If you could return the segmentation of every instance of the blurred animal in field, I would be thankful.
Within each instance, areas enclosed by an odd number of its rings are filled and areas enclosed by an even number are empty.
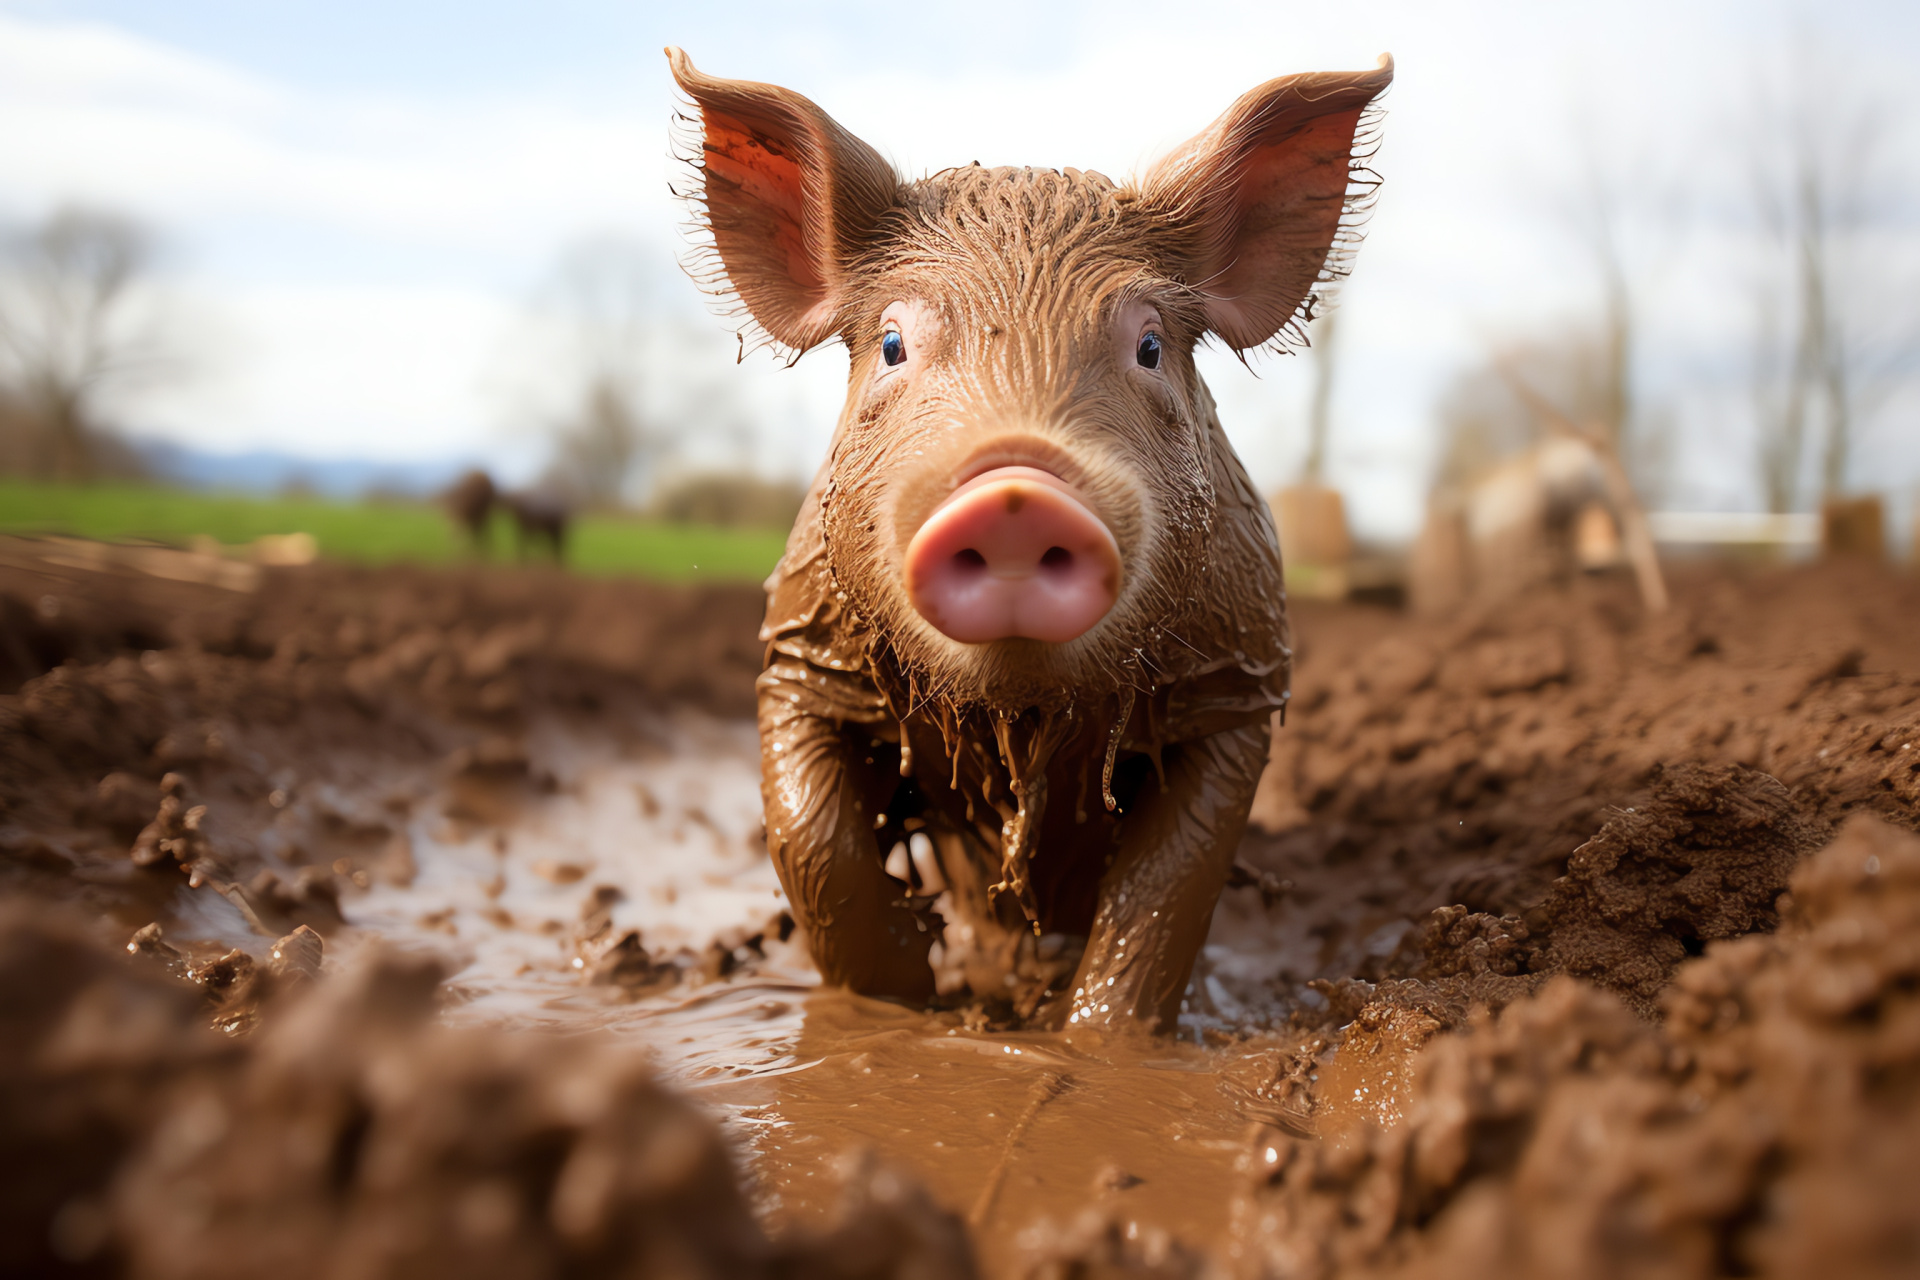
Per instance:
[[[562,562],[572,516],[570,504],[558,494],[538,489],[500,493],[497,500],[513,518],[517,552],[522,559],[543,549],[556,562]]]
[[[498,494],[494,481],[486,471],[476,468],[466,472],[443,494],[442,499],[452,519],[465,532],[471,553],[483,554],[486,548],[489,522]]]
[[[758,682],[767,846],[825,981],[880,996],[972,1004],[993,1018],[1044,1024],[1176,1026],[1194,963],[1234,859],[1291,671],[1280,550],[1269,511],[1228,442],[1192,353],[1210,337],[1237,352],[1301,343],[1322,288],[1341,277],[1372,187],[1370,110],[1393,70],[1295,75],[1254,87],[1191,141],[1125,185],[1091,171],[969,165],[909,181],[807,99],[783,87],[708,77],[671,49],[673,75],[699,111],[685,139],[689,194],[708,243],[694,274],[752,321],[742,341],[766,340],[795,354],[838,340],[852,359],[848,395],[832,445],[767,587],[767,665]]]
[[[1440,486],[1430,495],[1427,521],[1416,543],[1409,568],[1411,603],[1420,612],[1441,611],[1471,600],[1496,601],[1544,583],[1565,580],[1581,572],[1632,566],[1650,609],[1664,608],[1665,594],[1644,515],[1616,461],[1587,434],[1562,428],[1523,452],[1462,483]]]

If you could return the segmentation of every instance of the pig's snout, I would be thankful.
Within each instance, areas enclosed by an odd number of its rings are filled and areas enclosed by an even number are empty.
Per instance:
[[[1025,466],[1004,466],[980,474],[959,487],[917,530],[906,550],[904,572],[909,597],[915,609],[936,629],[961,643],[983,643],[1015,636],[1062,644],[1085,633],[1110,611],[1117,599],[1122,573],[1118,547],[1110,530],[1070,485],[1048,472]]]

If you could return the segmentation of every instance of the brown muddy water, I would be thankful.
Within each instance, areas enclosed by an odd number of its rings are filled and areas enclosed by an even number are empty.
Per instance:
[[[763,850],[751,710],[756,593],[578,582],[558,574],[313,568],[236,576],[177,552],[73,554],[19,539],[0,548],[0,1270],[31,1275],[342,1275],[1195,1276],[1920,1274],[1920,855],[1920,589],[1878,567],[1675,574],[1677,609],[1647,620],[1625,582],[1594,581],[1439,620],[1356,606],[1302,606],[1298,689],[1174,1037],[1025,1032],[968,1009],[924,1012],[819,988]]]
[[[1229,1207],[1219,1188],[1234,1181],[1273,1061],[1270,1042],[1197,1044],[1220,1018],[1190,1014],[1182,1038],[970,1029],[962,1013],[931,1014],[820,987],[798,938],[777,939],[783,896],[759,837],[758,744],[750,725],[688,711],[644,722],[627,742],[600,741],[562,725],[534,726],[527,735],[529,766],[549,794],[509,795],[459,784],[435,793],[403,830],[417,868],[409,883],[376,882],[342,901],[349,927],[328,943],[343,963],[375,941],[433,953],[449,961],[450,1023],[570,1035],[596,1031],[645,1052],[663,1075],[718,1118],[741,1159],[755,1207],[774,1228],[822,1223],[838,1203],[838,1170],[852,1151],[875,1149],[973,1227],[988,1270],[1010,1267],[1020,1238],[1066,1225],[1093,1200],[1111,1208],[1125,1237],[1155,1232],[1205,1240],[1227,1230]],[[608,940],[635,931],[649,954],[687,966],[674,984],[593,982]],[[1397,1120],[1394,1063],[1362,1072],[1343,1093],[1378,1118]],[[1222,965],[1244,960],[1232,921],[1216,932],[1213,955]],[[332,797],[342,808],[377,808],[384,795]],[[235,928],[217,940],[242,947],[263,941]],[[727,948],[724,978],[716,972],[715,940]]]

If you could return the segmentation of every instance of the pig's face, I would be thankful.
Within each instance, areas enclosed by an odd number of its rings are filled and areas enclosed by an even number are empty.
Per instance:
[[[1352,206],[1348,198],[1353,140],[1363,111],[1391,74],[1295,78],[1261,87],[1135,186],[1117,187],[1099,174],[967,167],[908,184],[806,100],[779,88],[702,77],[676,52],[674,73],[701,109],[700,199],[716,252],[710,282],[734,295],[769,337],[798,351],[837,335],[851,352],[849,394],[820,501],[821,527],[836,587],[924,696],[1002,707],[1048,704],[1141,682],[1139,667],[1172,644],[1201,652],[1233,641],[1207,634],[1214,577],[1214,485],[1227,449],[1191,355],[1209,332],[1238,350],[1293,336],[1313,285],[1338,273],[1328,255]]]
[[[858,612],[872,623],[925,688],[995,703],[1029,704],[1064,690],[1106,690],[1132,673],[1132,656],[1181,626],[1205,578],[1208,552],[1210,417],[1190,356],[1205,324],[1197,300],[1152,260],[1153,228],[1110,183],[1095,175],[967,168],[937,176],[904,191],[901,209],[867,256],[851,298],[849,399],[822,509],[832,570]]]

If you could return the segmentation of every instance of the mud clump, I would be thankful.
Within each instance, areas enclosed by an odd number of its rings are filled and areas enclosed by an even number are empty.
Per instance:
[[[1230,888],[1214,939],[1244,921],[1246,944],[1272,947],[1271,983],[1258,988],[1230,971],[1198,989],[1201,1005],[1244,1027],[1263,1005],[1312,1014],[1297,995],[1312,980],[1407,978],[1406,955],[1434,908],[1461,906],[1496,953],[1500,920],[1527,926],[1517,975],[1539,979],[1531,953],[1546,943],[1540,923],[1561,934],[1559,958],[1541,967],[1596,961],[1576,953],[1574,921],[1527,917],[1553,894],[1600,893],[1569,860],[1609,824],[1624,823],[1588,851],[1616,882],[1666,836],[1637,821],[1669,790],[1680,840],[1721,851],[1703,875],[1677,874],[1678,894],[1706,893],[1706,877],[1760,875],[1778,886],[1780,855],[1860,809],[1913,829],[1920,821],[1920,578],[1833,565],[1752,574],[1675,564],[1673,609],[1649,621],[1623,581],[1594,579],[1415,625],[1390,611],[1299,601],[1296,691],[1255,803],[1256,827],[1241,849],[1242,883],[1287,885],[1284,896]],[[1657,973],[1714,936],[1712,912],[1624,882],[1566,909],[1624,912],[1609,928],[1665,930],[1661,961],[1643,974],[1617,978],[1644,1010],[1658,991]],[[1740,849],[1749,836],[1772,849],[1747,867]]]
[[[757,1265],[756,1234],[717,1136],[704,1120],[662,1093],[633,1055],[608,1056],[545,1040],[425,1031],[441,973],[432,965],[392,959],[343,978],[262,1032],[248,1060],[231,1081],[191,1079],[174,1091],[119,1200],[134,1273],[158,1277],[293,1275],[531,1275],[573,1266],[595,1275],[631,1266],[639,1273],[748,1274]]]
[[[10,903],[0,914],[0,1154],[6,1173],[0,1265],[8,1274],[123,1274],[142,1277],[646,1275],[964,1280],[974,1274],[963,1227],[871,1159],[846,1169],[840,1214],[817,1233],[774,1241],[756,1225],[713,1123],[656,1084],[642,1054],[603,1042],[450,1030],[434,1025],[443,971],[431,961],[382,951],[342,975],[314,976],[316,936],[304,930],[276,945],[267,971],[299,978],[280,989],[254,1035],[239,1042],[206,1030],[192,985],[163,971],[162,942],[146,930],[119,957],[61,914]]]
[[[1775,778],[1742,767],[1683,764],[1653,769],[1649,800],[1616,814],[1569,857],[1567,870],[1540,902],[1517,915],[1497,916],[1458,905],[1437,909],[1409,939],[1392,967],[1432,989],[1425,992],[1390,986],[1385,998],[1447,1002],[1460,1013],[1475,1005],[1502,1006],[1559,973],[1580,977],[1612,990],[1644,1017],[1657,1017],[1658,1002],[1676,966],[1714,941],[1774,929],[1777,903],[1793,867],[1828,840],[1832,829]]]
[[[1653,772],[1651,799],[1641,808],[1616,815],[1570,856],[1567,873],[1526,919],[1532,935],[1545,937],[1528,961],[1533,972],[1572,974],[1611,989],[1642,1013],[1652,1015],[1675,967],[1711,942],[1775,928],[1777,901],[1794,866],[1828,839],[1831,830],[1774,778],[1740,766],[1682,765]]]
[[[1437,1037],[1424,1052],[1404,1122],[1392,1128],[1359,1124],[1331,1141],[1303,1140],[1276,1129],[1260,1134],[1248,1163],[1253,1186],[1235,1209],[1241,1273],[1266,1277],[1394,1276],[1399,1277],[1808,1275],[1908,1276],[1920,1265],[1920,1219],[1911,1196],[1920,1164],[1920,839],[1863,816],[1794,873],[1779,932],[1717,942],[1677,968],[1658,1027],[1635,1015],[1619,996],[1564,975],[1495,1015],[1479,1010],[1460,1033]]]
[[[237,1051],[232,1044],[205,1031],[199,1020],[203,997],[188,984],[110,950],[77,918],[44,903],[15,900],[0,904],[0,1273],[15,1275],[58,1274],[68,1266],[104,1273],[115,1255],[107,1199],[108,1182],[157,1116],[159,1093],[185,1072],[220,1075]]]
[[[1133,1232],[1112,1216],[1093,1209],[1058,1236],[1041,1231],[1025,1243],[1028,1255],[1024,1271],[1026,1280],[1203,1280],[1216,1273],[1205,1256],[1160,1231]]]

